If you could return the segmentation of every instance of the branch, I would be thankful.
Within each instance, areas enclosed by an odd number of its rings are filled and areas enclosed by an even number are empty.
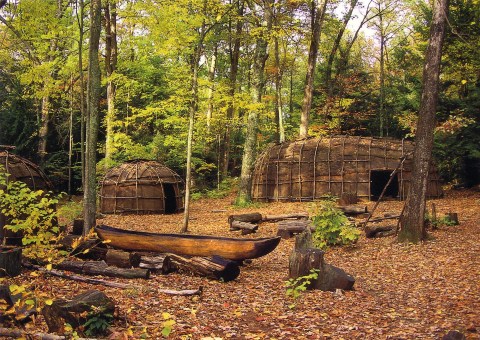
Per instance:
[[[121,283],[113,282],[97,279],[88,278],[83,276],[77,275],[72,275],[66,274],[62,271],[56,270],[48,270],[43,267],[28,263],[22,263],[25,268],[33,269],[38,270],[48,275],[59,277],[76,281],[83,282],[91,284],[102,285],[110,287],[126,289],[138,289],[143,287],[136,285],[130,285]],[[190,290],[180,290],[158,289],[158,290],[146,288],[146,290],[151,290],[155,292],[172,295],[180,295],[184,296],[193,295],[201,295],[203,291],[203,287],[199,287],[198,289]]]
[[[9,22],[2,16],[0,14],[0,22],[1,22],[6,25],[23,44],[30,59],[35,62],[35,63],[40,64],[39,60],[33,53],[35,49],[34,48],[29,42],[23,39],[21,33]],[[0,8],[2,7],[1,5],[3,1],[7,2],[5,1],[7,0],[0,0]]]
[[[15,338],[31,339],[36,338],[34,339],[49,340],[65,340],[72,338],[69,336],[61,336],[52,334],[40,333],[29,333],[25,331],[18,329],[6,328],[0,327],[0,336],[4,337]],[[95,340],[92,338],[75,338],[81,340]]]

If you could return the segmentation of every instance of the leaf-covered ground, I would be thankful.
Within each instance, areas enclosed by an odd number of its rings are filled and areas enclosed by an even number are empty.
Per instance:
[[[176,322],[169,338],[176,339],[226,338],[246,339],[439,339],[450,330],[460,330],[470,339],[480,339],[480,193],[469,191],[451,191],[443,198],[434,201],[439,217],[448,212],[459,212],[460,225],[430,231],[431,240],[422,245],[405,245],[396,243],[393,237],[378,239],[366,239],[363,235],[357,245],[349,248],[332,248],[326,252],[326,261],[345,270],[356,278],[355,290],[342,294],[318,291],[305,292],[296,302],[295,308],[291,308],[292,300],[286,297],[285,286],[288,270],[288,257],[293,247],[294,239],[283,240],[275,251],[242,267],[240,276],[232,282],[224,283],[184,274],[154,275],[148,280],[107,279],[136,285],[136,289],[125,290],[91,285],[55,278],[40,277],[32,281],[38,291],[46,292],[53,298],[68,298],[92,288],[101,290],[114,299],[119,309],[111,339],[161,338],[164,313],[169,313]],[[237,232],[230,232],[227,223],[227,215],[257,211],[267,215],[306,211],[310,203],[269,203],[242,210],[231,205],[232,197],[222,199],[202,199],[192,203],[190,233],[241,237]],[[182,214],[178,215],[107,216],[97,222],[128,229],[162,232],[177,232],[181,229]],[[199,297],[184,297],[155,293],[155,289],[192,289],[203,286],[203,294]],[[402,205],[400,201],[382,202],[374,215],[381,216],[387,212],[400,212]],[[276,224],[262,223],[256,235],[243,237],[262,237],[276,234]],[[30,326],[28,330],[47,331],[41,316]],[[29,272],[24,272],[15,282],[28,282],[32,280]]]

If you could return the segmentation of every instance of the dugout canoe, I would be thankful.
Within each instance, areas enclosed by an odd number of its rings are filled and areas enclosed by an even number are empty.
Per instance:
[[[126,230],[104,225],[100,225],[95,227],[97,234],[101,240],[107,241],[110,246],[124,250],[167,253],[172,253],[180,255],[195,256],[211,256],[216,255],[227,259],[239,261],[247,259],[253,259],[266,255],[275,249],[280,241],[280,237],[262,238],[251,239],[219,237],[206,235],[166,234]]]

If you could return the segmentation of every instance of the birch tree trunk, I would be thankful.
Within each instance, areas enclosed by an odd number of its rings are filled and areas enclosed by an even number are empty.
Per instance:
[[[408,196],[405,204],[405,208],[400,220],[401,229],[398,236],[399,242],[410,242],[417,243],[426,239],[425,219],[426,197],[428,181],[428,176],[432,152],[434,135],[433,133],[436,122],[436,110],[438,99],[440,67],[445,28],[448,9],[448,0],[436,0],[434,3],[432,23],[430,29],[430,39],[426,54],[423,75],[423,87],[415,140],[415,144],[411,182]]]
[[[94,226],[96,221],[96,151],[97,137],[99,125],[99,106],[101,86],[100,78],[101,76],[99,61],[99,43],[101,28],[101,0],[92,0],[90,4],[90,21],[89,54],[88,80],[87,93],[86,136],[85,176],[84,195],[84,228],[83,233],[85,237]]]

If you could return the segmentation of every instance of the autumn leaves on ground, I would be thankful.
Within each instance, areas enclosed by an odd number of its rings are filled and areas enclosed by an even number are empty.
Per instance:
[[[396,243],[393,237],[367,240],[363,235],[355,246],[346,248],[331,248],[326,253],[326,261],[343,269],[355,277],[354,291],[339,293],[316,291],[305,292],[295,301],[286,296],[285,284],[288,273],[288,257],[293,247],[294,239],[283,240],[275,251],[242,267],[240,276],[232,282],[224,283],[186,274],[152,275],[149,280],[106,279],[135,285],[135,289],[119,289],[92,285],[51,277],[34,277],[27,270],[14,280],[18,283],[32,282],[32,288],[48,294],[53,298],[70,298],[89,289],[101,289],[116,302],[117,307],[115,324],[111,327],[111,339],[161,338],[165,317],[175,320],[170,337],[174,339],[229,338],[244,339],[439,339],[450,330],[462,331],[468,339],[479,339],[480,332],[480,244],[478,240],[480,213],[480,192],[466,191],[449,191],[444,198],[433,201],[439,215],[451,212],[459,213],[460,225],[440,228],[429,232],[431,239],[423,245],[404,245]],[[203,199],[192,202],[190,233],[240,237],[239,233],[228,231],[227,215],[257,211],[263,214],[279,214],[308,211],[309,203],[270,203],[242,209],[231,206],[232,196],[222,199]],[[183,217],[179,215],[107,216],[96,222],[128,229],[162,232],[179,232]],[[193,289],[202,286],[202,296],[176,296],[154,293],[156,289]],[[397,201],[382,202],[374,215],[380,216],[387,212],[400,212],[402,203]],[[242,237],[262,237],[276,234],[276,223],[262,223],[255,235]],[[34,322],[27,325],[27,331],[47,331],[40,315]],[[366,202],[371,209],[374,203]]]

